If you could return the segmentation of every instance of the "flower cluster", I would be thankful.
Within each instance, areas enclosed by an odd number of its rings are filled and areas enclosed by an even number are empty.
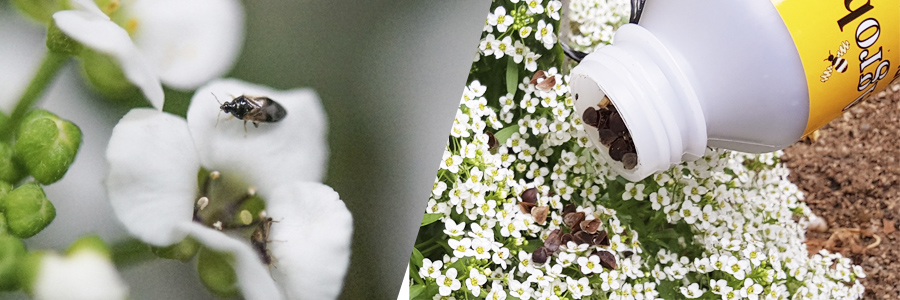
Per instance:
[[[639,182],[629,182],[615,175],[588,141],[568,90],[567,64],[559,59],[561,49],[533,36],[529,28],[559,28],[559,19],[547,11],[554,1],[495,1],[488,18],[479,53],[470,73],[430,197],[411,261],[410,299],[854,299],[862,296],[862,269],[839,255],[822,252],[809,256],[803,242],[806,222],[811,215],[795,185],[787,181],[787,169],[779,162],[780,153],[752,155],[710,149],[702,159],[680,165]],[[573,32],[572,39],[582,39],[588,48],[608,38],[594,40],[587,33],[606,26],[611,30],[627,20],[625,3],[572,1],[570,11],[575,23],[593,20]],[[510,53],[497,54],[498,46],[512,43],[515,53],[531,54],[535,61],[519,60]],[[493,30],[502,31],[499,44]],[[512,57],[507,61],[499,60],[505,55]]]
[[[625,0],[573,0],[570,4],[570,8],[568,18],[572,30],[570,38],[573,43],[573,47],[578,50],[589,52],[597,45],[606,44],[610,43],[615,29],[628,21],[630,10],[629,2]]]

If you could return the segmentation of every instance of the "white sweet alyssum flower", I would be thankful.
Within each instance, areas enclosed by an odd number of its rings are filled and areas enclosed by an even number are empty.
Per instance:
[[[75,300],[123,300],[128,298],[128,288],[109,258],[90,250],[81,250],[64,257],[54,253],[45,253],[41,259],[40,266],[32,288],[34,299],[43,300],[70,299]]]
[[[116,215],[131,234],[147,243],[158,246],[171,245],[190,235],[209,248],[233,254],[238,286],[246,299],[335,299],[339,293],[349,259],[352,218],[343,203],[332,189],[317,182],[322,179],[327,149],[325,142],[325,118],[316,95],[310,90],[277,91],[233,80],[219,80],[199,89],[191,103],[186,120],[151,109],[134,109],[125,116],[114,129],[107,151],[109,174],[106,184],[109,197]],[[220,120],[218,98],[242,94],[267,96],[277,100],[288,113],[279,123],[265,123],[245,129],[242,120]],[[267,217],[272,219],[264,253],[251,247],[249,237],[240,238],[212,228],[213,223],[221,223],[224,231],[242,226],[226,216],[237,213],[234,208],[252,196],[264,199]],[[194,205],[201,196],[208,196],[209,206],[201,211]],[[197,175],[214,170],[201,187]],[[260,259],[265,254],[271,257],[270,262]],[[214,216],[225,214],[226,218],[218,219]],[[216,211],[221,214],[207,214]]]
[[[108,13],[115,16],[113,20],[98,7],[92,0],[70,0],[74,9],[57,12],[53,15],[54,21],[63,33],[89,48],[114,58],[129,81],[138,87],[153,106],[162,109],[163,99],[162,83],[177,89],[192,90],[215,78],[222,76],[229,70],[235,61],[243,43],[243,9],[237,0],[137,0],[123,3]]]
[[[164,97],[160,81],[153,66],[140,52],[131,39],[127,31],[115,23],[90,0],[70,0],[74,10],[59,11],[53,15],[54,21],[60,30],[68,36],[89,48],[112,57],[117,61],[127,79],[142,90],[144,95],[151,104],[161,110],[163,105]]]
[[[646,300],[664,297],[710,299],[859,299],[863,293],[859,268],[837,254],[823,252],[808,256],[804,241],[805,220],[810,215],[800,192],[787,179],[787,170],[779,161],[780,153],[758,156],[710,149],[699,160],[682,164],[638,182],[627,182],[615,175],[590,144],[581,117],[573,108],[575,100],[568,87],[570,79],[553,51],[558,36],[569,36],[576,49],[590,49],[610,40],[615,27],[627,22],[629,7],[625,0],[574,0],[568,3],[568,20],[555,20],[561,3],[553,1],[495,1],[491,10],[495,16],[499,6],[516,19],[506,33],[485,32],[460,103],[437,176],[439,182],[428,200],[428,213],[441,213],[441,221],[422,227],[416,249],[433,264],[438,261],[459,271],[457,279],[468,286],[450,290],[453,280],[440,282],[427,273],[412,281],[417,288],[433,294],[434,299],[586,299]],[[509,37],[516,52],[503,51],[513,59],[497,59],[494,46]],[[565,21],[572,31],[568,35],[555,32]],[[481,274],[488,280],[479,285]]]

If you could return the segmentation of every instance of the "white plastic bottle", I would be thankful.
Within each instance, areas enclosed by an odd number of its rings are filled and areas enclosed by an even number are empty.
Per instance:
[[[615,171],[629,180],[639,180],[680,162],[700,158],[707,146],[757,153],[783,149],[838,116],[857,101],[884,89],[900,76],[900,0],[750,0],[734,1],[712,0],[647,0],[639,24],[624,25],[615,34],[613,44],[600,48],[583,59],[571,73],[571,90],[580,116],[589,107],[595,107],[606,95],[618,111],[627,126],[638,158],[636,166],[629,170],[620,162],[610,159],[607,148],[599,142],[597,128],[585,125],[588,135]]]

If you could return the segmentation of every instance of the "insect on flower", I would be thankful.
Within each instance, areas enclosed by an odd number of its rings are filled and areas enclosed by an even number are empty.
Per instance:
[[[257,227],[251,235],[251,244],[254,249],[259,254],[260,258],[265,265],[272,265],[272,258],[267,247],[269,240],[269,236],[272,223],[276,222],[271,217],[261,218]]]
[[[244,121],[245,132],[247,121],[252,122],[255,127],[260,123],[271,123],[281,121],[286,115],[286,111],[282,105],[267,97],[258,97],[243,95],[236,97],[231,101],[227,101],[223,103],[213,94],[213,95],[220,104],[220,110],[230,114],[235,117]]]

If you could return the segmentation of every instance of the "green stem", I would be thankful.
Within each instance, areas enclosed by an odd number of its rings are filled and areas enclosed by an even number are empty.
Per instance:
[[[131,238],[111,245],[112,258],[114,263],[117,267],[126,267],[135,265],[157,258],[151,251],[150,246],[136,239]]]
[[[24,116],[37,101],[58,72],[68,59],[69,55],[48,51],[34,77],[31,81],[8,119],[9,125],[8,130],[0,133],[0,140],[9,140],[17,130]]]

